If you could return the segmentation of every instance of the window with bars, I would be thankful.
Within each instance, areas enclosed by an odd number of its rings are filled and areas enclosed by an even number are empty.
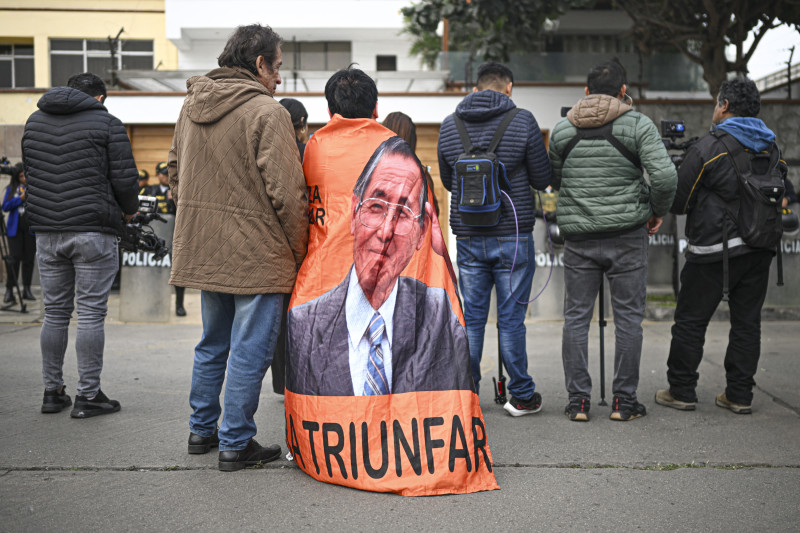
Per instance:
[[[284,70],[302,70],[333,71],[346,68],[352,63],[351,42],[326,42],[284,41],[281,46]]]
[[[51,86],[63,86],[72,75],[84,72],[91,72],[106,80],[111,80],[112,60],[111,46],[108,39],[50,39]],[[122,70],[137,69],[148,70],[153,69],[153,40],[118,40],[114,48],[113,61],[114,70]]]
[[[34,53],[32,44],[0,44],[0,88],[25,88],[34,87]]]

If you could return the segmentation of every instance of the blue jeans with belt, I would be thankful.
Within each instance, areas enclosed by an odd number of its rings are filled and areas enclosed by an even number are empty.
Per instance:
[[[535,266],[535,252],[532,233],[520,234],[518,246],[516,236],[466,236],[457,238],[457,262],[459,269],[459,281],[464,303],[464,314],[469,344],[471,367],[477,390],[481,376],[480,368],[486,323],[488,318],[492,286],[496,287],[500,355],[509,376],[508,389],[516,399],[527,400],[533,396],[535,385],[527,370],[528,366],[525,319],[527,305],[516,302],[529,300]],[[513,276],[511,271],[513,262]]]
[[[276,341],[279,332],[284,294],[240,295],[201,291],[201,309],[203,328],[202,340],[196,345],[189,405],[194,409],[190,419],[190,431],[206,437],[213,435],[222,412],[222,421],[219,427],[220,450],[243,450],[256,433],[254,415],[257,409],[263,379],[272,359]],[[224,413],[219,399],[225,381]]]

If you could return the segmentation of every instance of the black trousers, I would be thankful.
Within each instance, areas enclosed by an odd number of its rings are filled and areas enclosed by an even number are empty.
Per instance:
[[[22,280],[24,288],[31,285],[36,250],[35,237],[30,234],[27,222],[25,216],[20,217],[16,236],[12,237],[8,237],[9,253],[9,257],[7,263],[7,278],[6,285],[8,289],[13,288],[17,279],[19,270],[20,262],[22,266]]]
[[[729,301],[731,326],[724,364],[726,372],[726,396],[730,401],[749,406],[753,398],[752,389],[760,355],[761,313],[769,280],[769,274],[773,253],[769,251],[759,251],[729,259]],[[692,402],[698,400],[695,391],[699,376],[697,370],[702,359],[705,336],[708,324],[722,297],[722,262],[700,264],[687,262],[681,274],[681,287],[678,297],[669,356],[667,373],[671,395],[678,400]]]

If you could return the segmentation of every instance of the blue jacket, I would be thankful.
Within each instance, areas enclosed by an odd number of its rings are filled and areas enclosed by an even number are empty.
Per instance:
[[[520,234],[532,232],[535,218],[533,198],[531,188],[543,190],[551,183],[551,168],[540,129],[533,115],[528,110],[520,110],[509,125],[495,152],[506,168],[511,186],[511,195],[519,224]],[[475,228],[462,225],[458,207],[458,190],[454,182],[454,163],[464,151],[452,114],[443,121],[440,131],[438,146],[438,154],[440,174],[444,187],[453,194],[450,211],[450,225],[456,236],[489,236],[514,235],[516,230],[513,210],[504,196],[500,220],[496,226],[489,228]],[[504,94],[490,89],[467,95],[457,107],[455,114],[464,121],[469,136],[474,146],[488,147],[505,113],[517,106]]]
[[[2,205],[2,210],[9,213],[6,224],[7,228],[7,233],[9,237],[16,237],[19,224],[19,214],[18,209],[22,204],[23,202],[20,197],[11,191],[11,187],[9,184],[6,188]]]

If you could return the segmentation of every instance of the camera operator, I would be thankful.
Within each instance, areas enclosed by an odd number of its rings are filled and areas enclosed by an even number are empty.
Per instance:
[[[117,233],[123,229],[123,216],[129,221],[138,209],[137,171],[126,130],[120,121],[105,109],[106,87],[100,78],[89,72],[70,77],[67,87],[56,87],[44,94],[38,103],[38,110],[27,120],[22,139],[23,162],[28,183],[27,209],[31,230],[35,232],[45,313],[41,334],[41,344],[45,390],[42,413],[57,413],[72,403],[65,391],[62,366],[68,339],[68,328],[74,306],[73,299],[77,302],[78,324],[76,343],[79,379],[72,418],[84,418],[120,411],[120,402],[108,398],[101,390],[100,380],[104,351],[104,323],[109,293],[118,267]]]
[[[777,149],[774,134],[757,116],[760,110],[760,96],[754,82],[745,77],[722,82],[713,113],[713,129],[689,149],[678,171],[678,188],[671,211],[677,214],[687,214],[686,229],[688,245],[675,314],[667,373],[669,388],[656,392],[656,403],[681,410],[694,410],[697,402],[696,389],[707,326],[723,296],[726,283],[729,289],[731,331],[725,359],[727,388],[716,397],[716,405],[740,414],[751,414],[753,380],[760,354],[760,331],[761,311],[766,295],[770,269],[774,250],[752,247],[744,242],[745,228],[738,226],[738,219],[727,214],[731,204],[740,209],[742,196],[734,160],[745,148],[749,153],[773,155]],[[785,177],[787,169],[784,161],[778,161],[776,168]],[[726,281],[723,252],[727,246],[728,254]]]
[[[11,179],[3,197],[2,210],[9,213],[7,229],[8,241],[10,254],[7,263],[7,271],[6,292],[4,298],[4,303],[17,302],[12,289],[16,286],[20,264],[22,267],[23,290],[22,298],[26,300],[36,300],[31,290],[31,285],[36,249],[34,236],[31,234],[24,205],[27,197],[26,182],[25,174],[21,162],[9,168]]]

